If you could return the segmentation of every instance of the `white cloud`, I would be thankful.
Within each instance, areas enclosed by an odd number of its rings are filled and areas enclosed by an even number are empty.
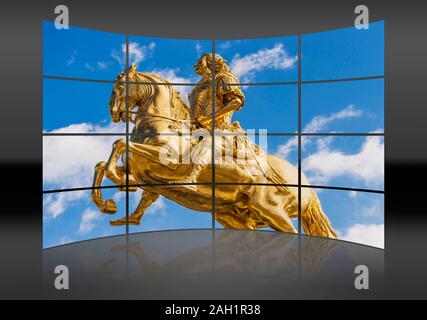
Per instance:
[[[232,45],[230,41],[223,41],[225,42],[221,42],[219,45],[220,50],[224,51],[230,48]]]
[[[68,236],[63,236],[58,240],[60,241],[56,244],[59,245],[67,244],[69,243],[77,241]]]
[[[126,129],[125,124],[121,122],[117,123],[110,122],[104,126],[88,123],[82,122],[84,123],[78,123],[69,125],[65,127],[55,129],[51,131],[42,131],[45,133],[110,133],[125,132]]]
[[[119,137],[97,136],[63,136],[59,137],[45,136],[43,139],[43,184],[45,189],[62,189],[76,187],[84,187],[91,186],[94,172],[94,166],[100,161],[107,161],[112,149],[112,143]],[[87,192],[81,191],[75,191],[73,192],[63,192],[56,194],[47,194],[44,200],[44,206],[49,216],[55,218],[67,210],[69,205],[87,196]],[[111,124],[104,127],[100,126],[95,126],[89,123],[81,123],[50,131],[54,133],[69,132],[89,133],[104,132],[116,132],[117,129]]]
[[[129,42],[129,64],[136,64],[137,66],[143,61],[152,54],[156,46],[156,45],[153,41],[147,45],[142,46],[138,43],[134,42]],[[113,50],[111,54],[112,58],[116,60],[120,64],[123,69],[126,64],[126,44],[121,44],[121,51]]]
[[[149,208],[147,209],[146,214],[157,215],[164,215],[166,214],[165,210],[167,207],[165,199],[161,196],[155,201],[155,202],[151,204]]]
[[[383,183],[384,171],[384,145],[382,137],[372,136],[366,137],[360,149],[355,153],[346,153],[337,149],[331,149],[330,146],[334,138],[331,136],[314,139],[311,137],[305,137],[302,140],[302,148],[305,149],[308,144],[314,141],[316,142],[316,152],[304,159],[303,164],[303,170],[307,175],[311,183],[316,184],[326,183],[335,177],[344,176],[357,180],[362,181],[367,184],[381,185]],[[325,116],[316,116],[306,125],[303,131],[313,133],[320,132],[332,122],[344,119],[354,118],[362,116],[362,111],[349,104],[349,106],[335,113]],[[294,137],[278,147],[276,155],[283,158],[288,158],[291,152],[297,149],[298,145],[298,138]]]
[[[197,41],[195,46],[197,55],[199,58],[202,54],[202,47],[199,41]]]
[[[99,70],[104,70],[108,69],[109,65],[109,63],[100,61],[97,61],[96,65]]]
[[[70,204],[87,196],[87,194],[83,191],[76,191],[72,192],[63,192],[52,194],[46,194],[43,199],[43,205],[45,214],[44,217],[45,219],[51,218],[55,219],[67,209]]]
[[[372,199],[369,206],[362,207],[361,214],[365,217],[372,217],[379,216],[383,215],[384,211],[383,210],[383,202],[378,199]]]
[[[384,248],[384,224],[355,224],[348,228],[343,230],[337,230],[338,236],[341,239],[358,243],[360,243],[380,248]]]
[[[97,212],[91,209],[86,209],[83,213],[81,219],[78,231],[81,234],[89,233],[96,226],[95,222],[101,219],[100,213]]]
[[[332,122],[336,120],[340,120],[345,119],[359,117],[363,114],[362,110],[356,109],[354,105],[350,105],[345,108],[335,113],[333,113],[328,116],[316,116],[305,126],[303,131],[313,133],[319,132]]]
[[[350,191],[348,194],[350,198],[356,198],[358,194],[358,192],[356,191]]]
[[[287,142],[281,145],[277,148],[276,156],[281,157],[279,158],[287,159],[293,150],[294,151],[298,146],[298,138],[296,137],[295,137],[288,139]]]
[[[72,136],[68,137],[44,137],[43,142],[43,162],[44,166],[43,175],[43,180],[44,184],[52,184],[62,188],[90,186],[92,181],[94,167],[97,162],[108,159],[112,149],[112,142],[114,142],[114,138],[101,136]]]
[[[315,141],[317,149],[318,150],[324,150],[328,148],[331,144],[334,139],[334,137],[332,136],[329,136],[325,137],[317,138]]]
[[[194,83],[198,81],[193,77],[185,77],[178,75],[180,69],[175,69],[167,68],[165,69],[155,69],[151,71],[151,72],[156,74],[164,78],[168,81],[172,83]],[[181,95],[184,100],[189,104],[188,97],[188,95],[194,87],[190,86],[181,85],[179,86],[174,86],[175,90],[177,90]]]
[[[189,78],[178,75],[180,71],[179,67],[175,69],[171,68],[166,68],[164,69],[153,69],[151,72],[156,74],[164,78],[168,81],[172,83],[194,83],[194,78]]]
[[[137,43],[132,42],[130,43],[129,44],[129,62],[130,64],[134,63],[138,65],[139,63],[143,61],[146,56],[148,52],[153,50],[155,46],[152,42],[147,46],[139,47],[141,46]]]
[[[384,171],[384,145],[382,137],[372,136],[367,136],[359,151],[355,153],[345,153],[339,150],[333,150],[326,146],[304,159],[302,166],[304,171],[308,175],[310,182],[315,184],[328,182],[335,177],[343,176],[362,181],[367,184],[381,185],[383,183]]]
[[[85,63],[84,67],[92,72],[105,70],[109,68],[109,63],[100,61],[98,61],[93,65],[89,63]]]
[[[256,72],[266,69],[288,69],[293,67],[298,58],[298,56],[290,57],[284,48],[283,43],[278,43],[273,48],[267,49],[262,49],[254,53],[243,56],[236,54],[233,58],[230,64],[230,67],[237,77],[243,82],[248,82],[253,80]]]
[[[145,215],[160,215],[164,216],[166,213],[167,205],[164,197],[162,196],[161,196],[147,208],[144,214]],[[141,199],[143,191],[142,189],[138,188],[136,192],[133,193],[133,200],[134,198],[133,205],[136,207],[139,203]]]
[[[304,127],[303,132],[316,133],[320,132],[332,122],[339,120],[351,118],[359,117],[363,114],[362,111],[356,108],[352,105],[350,105],[345,108],[335,113],[333,113],[327,116],[316,116]],[[286,143],[279,146],[276,155],[282,158],[287,158],[293,150],[297,149],[298,145],[298,137],[290,138]],[[326,144],[331,142],[332,137],[326,137],[328,138],[318,139],[318,147],[324,148]],[[311,137],[305,137],[302,140],[302,149],[311,141]]]
[[[72,56],[71,54],[70,58],[65,61],[66,66],[69,66],[75,63],[76,61],[76,57],[75,57],[77,52],[75,51],[73,51]]]
[[[127,192],[122,191],[118,191],[114,193],[113,197],[112,197],[115,202],[117,203],[121,201],[125,197],[126,193]]]
[[[95,71],[95,67],[88,63],[85,63],[84,67],[89,70],[93,72]]]

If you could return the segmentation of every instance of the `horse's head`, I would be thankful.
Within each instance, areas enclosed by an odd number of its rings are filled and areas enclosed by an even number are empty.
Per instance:
[[[121,121],[126,122],[126,111],[131,112],[135,108],[151,101],[147,108],[143,108],[143,111],[138,111],[140,119],[147,115],[143,113],[154,113],[162,116],[180,120],[185,120],[190,119],[190,109],[185,102],[167,81],[167,80],[160,76],[152,73],[137,72],[134,63],[129,69],[120,73],[115,82],[109,102],[110,114],[113,122],[117,122]],[[128,115],[129,121],[135,123],[135,116]],[[127,79],[129,84],[127,91],[126,88]],[[150,106],[156,109],[150,111]],[[162,83],[162,85],[155,85],[155,83]],[[155,99],[158,103],[152,103]],[[128,95],[128,101],[125,100]],[[128,79],[125,78],[128,74]]]
[[[126,70],[120,73],[116,79],[114,85],[110,99],[109,105],[110,113],[113,122],[117,122],[121,120],[126,123],[126,77],[127,73],[130,81],[132,82],[136,72],[136,65],[132,64],[126,72]],[[129,97],[128,106],[130,112],[137,104],[137,100],[132,91],[137,87],[133,85],[129,85],[128,93]]]

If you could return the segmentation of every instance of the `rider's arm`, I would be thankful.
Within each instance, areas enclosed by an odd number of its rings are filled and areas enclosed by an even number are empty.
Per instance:
[[[242,100],[239,96],[233,94],[229,94],[225,97],[224,97],[227,102],[225,104],[219,111],[215,113],[215,118],[218,119],[222,117],[228,113],[229,112],[241,109],[243,105],[243,101]],[[207,116],[206,116],[201,119],[199,119],[199,121],[202,125],[206,125],[212,122],[212,114],[211,114]]]

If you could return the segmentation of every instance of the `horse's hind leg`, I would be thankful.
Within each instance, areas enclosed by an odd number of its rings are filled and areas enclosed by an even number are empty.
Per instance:
[[[95,171],[93,183],[92,195],[92,199],[101,212],[109,214],[113,214],[117,212],[117,208],[113,199],[109,199],[104,202],[101,191],[99,188],[101,186],[102,180],[104,176],[106,166],[106,162],[103,161],[98,163],[95,167]]]
[[[146,209],[154,202],[158,199],[159,195],[155,193],[147,191],[143,191],[143,193],[140,201],[134,213],[129,216],[128,221],[129,219],[129,224],[138,225],[140,224],[140,221]],[[115,220],[111,220],[110,223],[112,225],[118,226],[127,224],[126,223],[126,217],[123,217],[123,218]]]
[[[284,202],[283,195],[273,186],[270,187],[262,186],[252,193],[252,197],[250,205],[251,211],[255,213],[258,217],[272,228],[278,231],[293,233],[297,233],[297,231],[293,225],[291,219],[288,214],[283,208]]]
[[[216,212],[215,215],[215,220],[217,220],[224,228],[231,229],[250,229],[255,230],[256,228],[256,224],[250,217],[246,217],[238,216],[240,215],[236,212]]]

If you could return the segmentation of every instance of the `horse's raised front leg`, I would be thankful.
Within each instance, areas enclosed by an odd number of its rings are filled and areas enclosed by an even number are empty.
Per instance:
[[[117,185],[120,191],[126,191],[126,168],[122,166],[117,166],[117,163],[122,155],[126,150],[126,139],[118,139],[113,144],[113,150],[108,160],[107,165],[105,169],[105,176],[112,181]],[[136,191],[136,187],[129,187],[129,191]],[[131,184],[131,177],[129,177],[129,184]]]
[[[118,161],[122,155],[126,150],[126,143],[125,139],[118,139],[113,144],[113,149],[109,159],[106,165],[105,172],[105,176],[109,178],[113,183],[115,183],[120,191],[126,191],[126,167],[120,166],[116,166]],[[130,185],[135,185],[136,183],[132,175],[129,172],[129,177],[128,177]],[[128,188],[129,191],[136,191],[137,187],[133,186]]]
[[[147,191],[143,191],[143,193],[140,201],[134,213],[130,215],[129,216],[129,224],[135,225],[139,225],[142,217],[146,209],[154,202],[158,199],[159,195],[155,193]],[[123,217],[123,218],[115,220],[110,220],[110,224],[115,226],[119,226],[127,224],[126,223],[126,217]]]
[[[108,177],[112,182],[119,186],[119,191],[126,191],[126,168],[122,166],[117,166],[117,163],[120,157],[126,150],[126,142],[124,139],[120,139],[114,142],[112,151],[107,163],[104,161],[98,163],[95,167],[95,171],[93,183],[92,199],[102,213],[113,214],[117,212],[117,207],[115,201],[112,199],[108,199],[104,203],[101,190],[98,188],[101,186],[104,176]],[[133,176],[129,175],[129,184],[136,184],[133,178]],[[136,191],[136,186],[128,187],[129,191]]]
[[[104,161],[98,163],[95,167],[95,171],[93,183],[92,195],[92,199],[101,212],[108,214],[113,214],[117,212],[117,207],[115,202],[111,199],[107,199],[104,203],[101,191],[99,188],[101,186],[102,180],[104,176],[106,166],[106,162]]]

